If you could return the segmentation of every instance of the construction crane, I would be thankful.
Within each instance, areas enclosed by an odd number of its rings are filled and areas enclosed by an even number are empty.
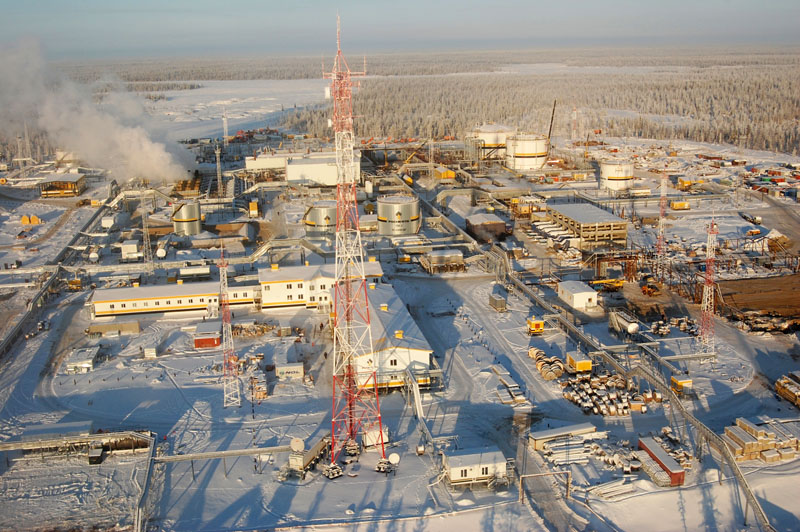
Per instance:
[[[414,156],[427,144],[429,139],[424,140],[421,145],[414,150],[404,162],[404,164],[409,164],[409,163]]]
[[[624,284],[624,279],[599,279],[597,280],[589,281],[589,284],[594,287],[599,287],[602,291],[611,292],[620,290]]]
[[[220,277],[220,292],[219,299],[222,318],[223,375],[224,408],[241,406],[240,385],[238,370],[238,360],[235,354],[232,332],[227,273],[228,262],[225,258],[223,247],[218,265]]]
[[[557,100],[554,100],[553,108],[552,110],[550,123],[547,137],[548,145],[547,149],[548,155],[548,159],[551,149],[551,136],[553,128],[554,118],[556,108]]]
[[[331,96],[333,100],[333,112],[332,123],[335,134],[337,173],[336,199],[337,204],[335,259],[334,306],[332,314],[334,337],[332,383],[332,406],[330,456],[331,461],[323,473],[330,479],[342,476],[343,472],[338,460],[343,451],[349,455],[358,455],[362,446],[369,443],[374,445],[381,455],[376,469],[386,471],[392,467],[386,458],[384,436],[379,405],[374,365],[359,373],[356,361],[369,359],[373,351],[366,281],[356,196],[356,179],[352,102],[352,76],[364,76],[366,72],[351,72],[342,53],[340,43],[340,24],[337,16],[337,51],[331,72],[323,75],[331,80]]]

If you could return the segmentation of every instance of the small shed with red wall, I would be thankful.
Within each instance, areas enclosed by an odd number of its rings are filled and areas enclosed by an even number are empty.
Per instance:
[[[222,323],[218,320],[213,321],[207,321],[203,322],[196,327],[193,337],[195,349],[203,349],[219,347],[221,344],[221,334]]]

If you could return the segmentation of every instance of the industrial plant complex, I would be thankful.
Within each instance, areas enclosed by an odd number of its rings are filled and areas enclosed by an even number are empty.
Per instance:
[[[605,137],[600,129],[584,138],[552,135],[552,119],[537,132],[489,122],[444,138],[358,138],[354,128],[355,79],[365,74],[348,68],[337,37],[337,56],[326,74],[330,138],[270,126],[229,133],[226,114],[223,135],[180,141],[196,165],[174,182],[143,174],[128,181],[62,152],[33,159],[25,149],[0,175],[0,298],[4,303],[0,345],[0,530],[240,530],[366,526],[408,521],[423,529],[437,517],[446,528],[477,529],[480,515],[497,512],[526,530],[642,530],[652,506],[673,517],[649,530],[787,530],[800,523],[796,488],[800,474],[800,205],[800,158],[698,143]]]

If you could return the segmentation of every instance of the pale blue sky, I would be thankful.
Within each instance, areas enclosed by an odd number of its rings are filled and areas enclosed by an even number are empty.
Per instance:
[[[27,36],[40,39],[48,57],[65,59],[183,55],[329,53],[335,41],[335,17],[338,10],[342,17],[344,50],[356,53],[424,50],[493,49],[598,45],[773,44],[800,44],[800,0],[571,0],[473,0],[441,1],[434,0],[372,1],[344,0],[337,3],[321,0],[247,0],[210,2],[202,0],[0,0],[0,42],[6,44]]]

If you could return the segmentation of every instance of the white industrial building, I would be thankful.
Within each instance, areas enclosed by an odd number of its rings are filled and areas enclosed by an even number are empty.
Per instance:
[[[430,385],[431,358],[433,351],[422,333],[409,313],[404,303],[390,285],[370,284],[367,291],[369,304],[372,344],[372,352],[356,357],[356,371],[359,375],[359,384],[367,383],[370,372],[375,372],[378,386],[390,388],[403,386],[406,369],[411,369],[419,385]]]
[[[293,307],[329,309],[333,302],[332,288],[335,276],[335,264],[311,266],[274,267],[259,270],[259,285],[233,285],[229,287],[229,302],[232,307],[249,306],[255,309],[289,308]],[[204,311],[215,315],[219,304],[219,283],[215,281],[127,287],[95,290],[89,303],[92,318],[130,314],[184,311]],[[364,263],[366,280],[373,283],[380,281],[383,271],[379,262],[370,259]]]
[[[451,485],[482,483],[507,482],[508,478],[507,469],[507,462],[502,452],[496,448],[486,449],[468,449],[452,451],[443,455],[443,464],[446,476]]]
[[[333,295],[332,290],[335,277],[335,264],[326,264],[324,265],[280,267],[276,265],[272,268],[259,270],[259,283],[261,287],[261,306],[263,310],[274,308],[301,307],[308,308],[330,308],[333,303]],[[373,260],[364,261],[365,275],[368,282],[378,282],[383,275],[383,271],[380,263]]]
[[[205,282],[159,285],[152,285],[104,289],[95,290],[90,301],[90,305],[92,318],[142,313],[157,313],[179,311],[202,311],[217,310],[219,302],[219,282]],[[255,305],[255,300],[261,295],[258,285],[247,286],[230,286],[229,291],[229,301],[232,306],[247,305]]]
[[[579,281],[564,281],[557,284],[557,294],[560,299],[573,308],[579,310],[584,310],[593,307],[597,305],[597,291],[587,284]]]
[[[245,168],[249,171],[272,170],[284,170],[288,182],[322,186],[335,186],[338,178],[338,173],[336,162],[335,152],[325,151],[323,152],[281,152],[257,154],[255,158],[249,156],[245,160]],[[356,176],[360,175],[360,151],[355,150],[354,157]]]
[[[65,363],[65,371],[70,374],[83,373],[87,373],[91,371],[99,361],[100,351],[100,346],[92,346],[83,348],[73,349]]]

